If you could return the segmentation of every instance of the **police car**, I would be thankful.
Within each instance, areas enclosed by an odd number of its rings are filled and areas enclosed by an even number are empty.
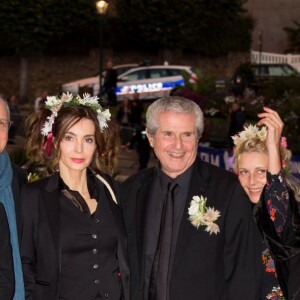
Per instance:
[[[135,92],[138,92],[141,100],[154,99],[168,96],[173,88],[174,88],[178,85],[184,85],[184,79],[183,74],[188,73],[191,82],[194,83],[197,79],[195,74],[190,66],[172,65],[152,65],[150,66],[145,66],[131,69],[119,76],[116,90],[116,94],[119,101],[126,97],[130,99]]]
[[[95,95],[97,95],[99,90],[99,75],[91,77],[90,77],[77,80],[67,83],[63,84],[62,87],[62,92],[67,92],[67,91],[73,94],[77,94],[79,93],[81,88],[85,88],[88,92],[89,90]],[[125,64],[117,65],[113,67],[117,72],[118,76],[128,71],[129,69],[134,68],[139,66],[139,65],[135,63],[130,63],[132,64]],[[102,74],[103,78],[105,74],[105,70]]]
[[[190,81],[192,84],[197,80],[196,75],[190,66],[174,65],[156,65],[136,67],[132,65],[119,65],[130,67],[130,69],[118,76],[118,80],[117,84],[116,93],[118,101],[120,101],[126,97],[130,99],[132,98],[134,93],[139,93],[139,98],[142,100],[150,100],[168,96],[173,88],[179,85],[184,85],[184,79],[182,75],[185,73],[189,75]],[[79,93],[81,87],[87,89],[85,90],[97,96],[99,92],[99,76],[94,77],[86,78],[68,83],[62,85],[62,92],[70,92],[74,94]],[[118,65],[114,68],[118,69]]]

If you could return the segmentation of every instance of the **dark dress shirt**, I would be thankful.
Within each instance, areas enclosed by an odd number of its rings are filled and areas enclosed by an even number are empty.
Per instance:
[[[152,191],[149,197],[149,209],[146,218],[146,232],[144,260],[145,262],[144,300],[148,300],[148,290],[152,265],[157,246],[159,236],[161,219],[164,200],[167,194],[168,183],[176,181],[177,185],[174,191],[174,204],[173,227],[171,251],[170,264],[169,269],[171,271],[179,229],[188,193],[188,190],[194,165],[193,165],[183,173],[174,179],[165,174],[159,167],[158,170],[157,175],[153,182]]]
[[[67,186],[63,184],[63,189],[60,194],[61,218],[61,246],[62,250],[61,265],[61,282],[60,299],[69,300],[93,300],[97,297],[117,300],[121,299],[121,292],[117,254],[118,233],[114,221],[103,186],[98,191],[91,175],[88,183],[88,187],[91,197],[97,200],[98,204],[95,212],[91,214],[85,201],[78,192],[70,190]],[[74,204],[74,201],[79,204],[77,208]]]

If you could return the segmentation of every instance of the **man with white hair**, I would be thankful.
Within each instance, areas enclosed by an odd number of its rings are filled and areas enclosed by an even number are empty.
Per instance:
[[[259,300],[260,285],[257,274],[256,262],[259,256],[256,250],[255,235],[251,206],[235,175],[227,171],[202,161],[197,155],[198,142],[203,132],[203,114],[199,106],[192,101],[181,97],[166,97],[153,102],[147,110],[147,137],[159,161],[158,165],[135,174],[122,183],[121,199],[120,203],[123,207],[125,224],[128,235],[128,248],[131,277],[131,299],[138,300],[247,300]]]

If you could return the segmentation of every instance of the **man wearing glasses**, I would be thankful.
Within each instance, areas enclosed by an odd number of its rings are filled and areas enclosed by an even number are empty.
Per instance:
[[[8,139],[8,131],[11,124],[9,109],[5,100],[0,95],[0,219],[0,299],[3,300],[13,299],[24,299],[24,288],[22,271],[19,250],[19,244],[18,240],[20,236],[21,212],[20,194],[22,185],[27,181],[25,172],[20,168],[11,163],[10,159],[6,150],[5,150]]]

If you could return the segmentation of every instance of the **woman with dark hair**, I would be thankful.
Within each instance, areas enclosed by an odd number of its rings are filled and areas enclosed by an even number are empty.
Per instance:
[[[24,275],[26,299],[50,300],[59,299],[69,300],[102,299],[129,299],[129,271],[127,261],[127,243],[121,210],[117,205],[115,181],[107,174],[112,172],[118,148],[118,137],[116,128],[110,120],[110,113],[98,104],[98,98],[85,94],[83,98],[69,94],[64,94],[60,97],[48,97],[44,108],[29,118],[27,153],[29,157],[37,159],[46,164],[53,174],[48,178],[26,185],[22,192],[23,208],[23,220],[21,246],[21,253]]]

